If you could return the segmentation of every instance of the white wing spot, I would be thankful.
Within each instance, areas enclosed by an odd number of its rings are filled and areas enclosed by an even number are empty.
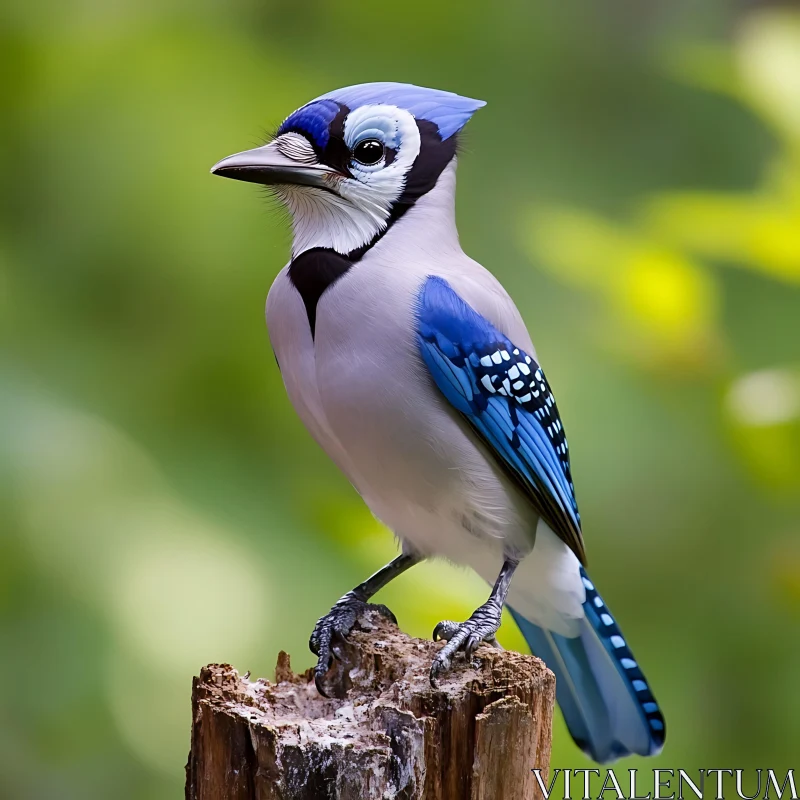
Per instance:
[[[488,356],[483,356],[480,360],[481,365],[485,367],[490,367],[492,364],[492,360],[491,356],[486,355]]]
[[[498,365],[501,363],[502,359],[501,355],[499,351],[497,351],[491,355],[491,359],[494,364]]]
[[[520,363],[518,365],[521,372],[525,375],[530,375],[530,368],[526,365],[528,364]]]
[[[489,375],[482,375],[481,382],[487,390],[492,393],[495,393],[495,389],[491,382],[491,379]]]
[[[621,636],[615,635],[610,637],[610,641],[615,649],[619,649],[625,647],[625,641]]]
[[[519,376],[520,373],[518,368],[516,365],[511,367],[508,371],[508,377],[512,380],[516,380]]]

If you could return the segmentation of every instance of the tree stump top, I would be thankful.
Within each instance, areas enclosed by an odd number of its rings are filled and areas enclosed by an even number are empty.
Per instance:
[[[192,743],[187,769],[186,797],[190,800],[312,800],[366,800],[394,798],[409,800],[521,800],[540,796],[531,769],[539,766],[545,778],[549,764],[555,676],[537,658],[481,645],[471,666],[460,656],[435,690],[429,683],[430,664],[441,643],[410,638],[375,611],[363,613],[326,679],[332,698],[319,696],[310,670],[300,675],[292,673],[288,654],[279,654],[274,683],[261,679],[252,682],[229,665],[208,665],[194,681]]]

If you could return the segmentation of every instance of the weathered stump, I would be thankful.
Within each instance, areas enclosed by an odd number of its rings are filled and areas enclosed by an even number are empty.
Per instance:
[[[334,699],[319,696],[310,673],[294,675],[285,652],[279,655],[274,684],[262,679],[252,682],[228,665],[208,665],[193,682],[191,749],[186,769],[186,800],[389,800],[524,800],[541,797],[532,769],[538,767],[546,779],[551,747],[551,726],[555,695],[555,677],[538,658],[481,645],[471,666],[461,656],[436,690],[429,685],[429,669],[434,652],[443,644],[409,638],[379,614],[368,612],[360,619],[326,681]]]

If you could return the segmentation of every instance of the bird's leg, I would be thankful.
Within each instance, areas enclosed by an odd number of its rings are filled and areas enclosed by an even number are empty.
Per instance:
[[[395,578],[423,559],[418,553],[404,552],[338,600],[331,610],[318,620],[309,640],[309,648],[319,658],[314,670],[315,683],[321,695],[328,697],[323,687],[323,680],[332,663],[334,657],[338,659],[338,641],[346,638],[362,611],[368,606],[378,611],[396,623],[394,615],[385,605],[367,603],[370,598]]]
[[[450,668],[453,656],[460,650],[464,651],[468,663],[479,645],[483,640],[495,647],[500,647],[495,638],[496,631],[500,628],[502,611],[510,585],[511,579],[519,563],[518,558],[506,557],[504,563],[487,602],[478,608],[466,622],[460,623],[445,620],[437,624],[433,632],[433,640],[444,639],[448,642],[434,658],[430,673],[430,679],[432,686],[436,687],[438,676]]]

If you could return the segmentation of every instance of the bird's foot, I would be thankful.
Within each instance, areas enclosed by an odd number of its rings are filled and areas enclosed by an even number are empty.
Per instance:
[[[329,696],[325,690],[323,682],[326,674],[332,665],[334,659],[341,661],[340,646],[346,639],[362,612],[367,609],[376,610],[397,625],[396,617],[386,606],[379,604],[370,604],[361,599],[353,592],[347,592],[333,607],[330,611],[318,620],[309,640],[309,648],[318,658],[314,671],[314,679],[318,692],[325,697]]]
[[[438,623],[433,632],[433,640],[445,639],[447,643],[434,658],[430,672],[430,682],[435,689],[439,676],[450,669],[454,655],[463,650],[467,662],[471,663],[473,654],[481,642],[486,642],[497,648],[501,648],[495,637],[501,622],[502,607],[491,599],[477,609],[466,622],[458,623],[446,620]]]

